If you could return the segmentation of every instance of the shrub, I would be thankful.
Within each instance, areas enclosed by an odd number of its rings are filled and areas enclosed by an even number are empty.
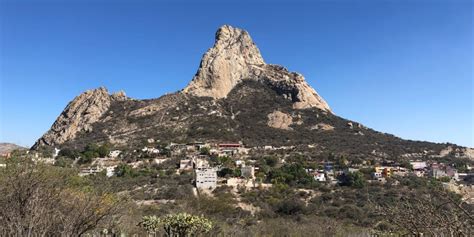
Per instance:
[[[167,236],[178,236],[182,237],[192,235],[198,235],[202,233],[207,233],[213,228],[213,224],[210,220],[205,218],[201,216],[197,216],[185,213],[180,213],[176,214],[170,214],[165,216],[161,218],[154,216],[144,216],[139,224],[149,233],[156,234],[161,226]]]
[[[291,215],[303,213],[305,210],[305,203],[302,201],[296,198],[291,198],[293,199],[284,200],[282,201],[278,204],[276,209],[275,212],[278,213],[286,215]]]
[[[366,181],[363,174],[361,172],[357,171],[358,172],[352,172],[347,174],[343,174],[338,177],[340,185],[343,186],[349,186],[359,188],[365,187]]]

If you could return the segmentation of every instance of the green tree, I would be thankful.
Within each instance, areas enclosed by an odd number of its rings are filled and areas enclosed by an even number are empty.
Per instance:
[[[107,157],[110,151],[109,147],[106,145],[101,145],[101,146],[97,148],[96,152],[98,153],[99,157]]]
[[[269,175],[269,179],[274,183],[285,183],[289,185],[308,185],[314,182],[314,179],[309,175],[301,164],[297,163],[288,164],[281,167],[281,168],[270,171]]]
[[[210,148],[208,147],[202,147],[200,150],[200,154],[203,155],[210,155]]]
[[[266,165],[270,166],[271,167],[275,167],[278,163],[278,159],[279,161],[278,157],[272,156],[268,156],[264,158],[265,160]]]
[[[58,156],[66,157],[67,158],[74,159],[80,156],[80,153],[77,151],[73,149],[67,148],[63,148],[65,149],[60,150],[58,154]]]
[[[340,185],[345,186],[349,186],[359,188],[365,187],[366,181],[364,177],[364,174],[358,171],[356,172],[352,172],[345,174],[341,174],[343,175],[339,176]]]
[[[137,176],[137,174],[134,169],[130,166],[126,164],[120,164],[115,168],[114,172],[117,177],[133,177]]]

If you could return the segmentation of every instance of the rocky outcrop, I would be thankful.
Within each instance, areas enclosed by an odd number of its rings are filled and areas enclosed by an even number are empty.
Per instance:
[[[291,126],[293,122],[292,116],[288,114],[284,113],[280,111],[275,111],[267,115],[268,120],[267,125],[274,128],[287,130],[291,130],[290,124]]]
[[[328,125],[330,124],[323,123],[319,123],[311,127],[311,130],[319,130],[328,131],[332,131],[334,130],[334,126]]]
[[[205,53],[201,61],[199,69],[193,79],[187,87],[183,89],[183,93],[199,96],[211,97],[217,99],[226,97],[231,90],[243,80],[258,80],[268,84],[287,98],[293,101],[295,109],[301,109],[315,107],[327,111],[331,111],[328,105],[306,81],[301,74],[290,72],[283,67],[279,66],[266,64],[258,49],[247,32],[244,30],[225,25],[217,31],[214,46]]]
[[[33,149],[37,148],[44,145],[52,146],[61,144],[76,137],[79,132],[86,132],[92,130],[92,124],[99,120],[104,113],[108,110],[113,101],[119,101],[127,99],[124,92],[119,92],[109,96],[108,90],[102,87],[97,89],[87,91],[78,96],[71,101],[53,124],[49,131],[47,132],[34,144]]]

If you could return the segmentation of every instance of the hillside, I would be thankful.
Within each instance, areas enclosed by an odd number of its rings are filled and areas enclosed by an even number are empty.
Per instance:
[[[5,154],[10,152],[14,150],[21,149],[25,149],[27,148],[11,143],[0,143],[0,154]]]

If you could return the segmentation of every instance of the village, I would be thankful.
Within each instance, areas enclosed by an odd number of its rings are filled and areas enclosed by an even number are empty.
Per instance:
[[[121,150],[111,150],[106,157],[97,158],[88,163],[80,165],[79,175],[83,176],[102,173],[109,177],[116,175],[118,166],[124,163],[133,169],[137,169],[145,165],[153,165],[158,166],[167,162],[174,162],[175,174],[191,173],[193,177],[192,183],[197,191],[204,192],[213,190],[221,186],[255,188],[255,187],[266,188],[271,187],[273,182],[265,178],[265,174],[261,169],[261,162],[254,158],[256,154],[264,154],[274,151],[279,151],[284,154],[289,152],[295,147],[275,147],[271,146],[255,147],[246,147],[240,142],[211,143],[203,142],[181,143],[170,143],[165,146],[156,146],[154,139],[149,139],[146,146],[132,151],[131,155],[146,158],[126,161],[122,158],[131,154]],[[392,177],[415,176],[439,180],[448,188],[454,191],[458,188],[472,188],[473,167],[466,165],[460,173],[456,167],[434,160],[411,160],[402,164],[392,161],[383,161],[376,164],[369,164],[365,162],[356,164],[346,161],[321,161],[310,167],[303,167],[305,171],[315,182],[327,185],[336,185],[341,183],[341,177],[356,173],[363,173],[367,182],[383,184]],[[61,154],[59,149],[55,149],[51,158],[39,158],[37,153],[33,159],[45,163],[54,164],[57,157]],[[276,157],[274,162],[281,166],[287,163],[284,157]]]
[[[260,171],[259,162],[248,154],[263,153],[278,150],[283,151],[292,149],[295,147],[275,147],[271,146],[255,147],[246,147],[240,142],[214,143],[199,142],[185,143],[170,143],[164,147],[150,145],[155,143],[154,139],[148,139],[149,145],[133,152],[141,156],[145,155],[146,159],[140,159],[126,164],[132,168],[136,169],[148,163],[156,165],[178,158],[179,160],[176,164],[176,174],[193,173],[193,184],[197,190],[212,190],[223,185],[234,187],[269,187],[273,184],[266,181]],[[376,164],[352,164],[347,161],[338,162],[330,161],[324,161],[318,162],[317,167],[304,167],[306,173],[317,182],[333,185],[340,183],[340,177],[362,171],[368,177],[367,182],[378,183],[385,183],[389,177],[412,176],[430,178],[442,181],[447,187],[466,186],[472,186],[473,167],[467,165],[463,168],[463,172],[459,172],[457,167],[434,160],[410,160],[408,164],[402,164],[392,161],[387,161]],[[103,172],[108,178],[116,174],[118,165],[124,163],[123,159],[124,151],[118,150],[110,150],[107,156],[94,159],[88,164],[80,165],[79,176],[85,176]],[[61,151],[55,148],[51,157],[40,157],[38,153],[34,153],[33,161],[49,164],[54,164]],[[276,158],[278,163],[282,165],[286,163],[284,158]],[[7,159],[11,154],[2,154]],[[6,166],[0,162],[0,167]]]

